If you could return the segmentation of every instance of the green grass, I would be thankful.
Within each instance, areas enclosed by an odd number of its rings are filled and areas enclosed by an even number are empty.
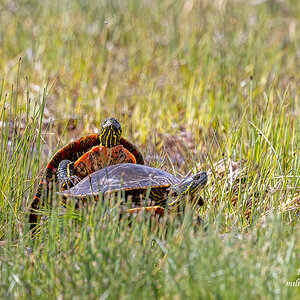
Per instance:
[[[0,1],[0,292],[0,299],[154,299],[298,299],[300,288],[286,285],[297,280],[300,266],[299,222],[300,180],[299,143],[300,139],[299,102],[300,1],[255,1],[171,1],[52,1]],[[123,136],[134,142],[144,154],[147,164],[165,169],[178,176],[204,169],[209,172],[209,182],[202,195],[206,204],[196,212],[187,211],[183,219],[167,216],[157,224],[148,218],[132,221],[129,227],[127,219],[118,220],[117,212],[106,218],[102,217],[109,204],[93,206],[77,211],[71,206],[62,214],[56,198],[52,199],[54,209],[44,208],[40,234],[33,240],[28,232],[28,211],[41,171],[54,152],[71,140],[96,131],[103,118],[115,116],[123,125]],[[193,217],[198,212],[207,224],[206,231],[194,224]],[[252,213],[246,218],[249,207]],[[236,205],[231,201],[236,196]]]

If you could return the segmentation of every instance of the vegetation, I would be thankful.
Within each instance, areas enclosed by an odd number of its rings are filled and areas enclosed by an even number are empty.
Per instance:
[[[300,280],[300,232],[299,228],[300,178],[299,143],[300,139],[299,104],[300,2],[295,0],[240,1],[236,0],[92,1],[79,0],[75,1],[19,1],[1,0],[0,5],[0,135],[0,299],[7,299],[230,299],[298,299],[300,288],[289,284]],[[144,154],[148,165],[159,167],[179,176],[200,170],[208,170],[210,181],[202,194],[205,205],[193,212],[188,206],[182,219],[169,214],[158,221],[148,216],[140,216],[133,220],[119,218],[117,210],[103,217],[110,204],[89,205],[78,211],[71,205],[62,210],[59,199],[54,192],[51,205],[44,208],[40,233],[33,239],[29,233],[28,210],[44,166],[55,151],[71,140],[97,131],[102,120],[110,116],[116,117],[123,126],[123,136],[134,142]],[[197,213],[206,221],[206,230],[194,223]]]

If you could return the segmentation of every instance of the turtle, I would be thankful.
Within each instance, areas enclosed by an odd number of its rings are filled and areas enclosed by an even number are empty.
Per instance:
[[[120,191],[124,192],[125,200],[129,198],[137,205],[141,205],[141,199],[149,199],[154,202],[154,206],[145,207],[140,209],[157,211],[161,216],[165,207],[176,208],[184,208],[184,200],[188,197],[190,201],[195,201],[197,192],[206,185],[208,178],[207,173],[203,171],[191,176],[189,176],[181,180],[169,173],[160,169],[144,165],[124,163],[122,164],[112,165],[97,171],[88,176],[71,188],[57,193],[68,198],[73,198],[83,200],[90,198],[99,199],[99,196],[109,194],[116,193]],[[202,198],[199,204],[203,205]],[[168,205],[168,199],[170,200]]]
[[[99,134],[98,133],[82,137],[66,145],[55,153],[46,166],[43,177],[39,184],[34,198],[30,206],[29,222],[32,229],[38,221],[38,215],[34,212],[40,207],[42,191],[44,186],[48,194],[50,187],[49,183],[53,181],[53,176],[56,175],[63,188],[66,188],[77,182],[89,174],[103,167],[113,164],[117,164],[125,162],[130,163],[144,164],[144,160],[143,156],[137,147],[129,141],[121,136],[122,130],[120,123],[114,118],[110,117],[102,122]]]
[[[64,189],[73,185],[88,175],[98,170],[110,165],[118,164],[127,162],[128,163],[137,163],[144,164],[143,158],[139,150],[121,136],[122,131],[120,123],[115,118],[109,118],[102,122],[100,136],[101,134],[101,144],[93,147],[91,150],[87,152],[74,162],[67,159],[60,162],[58,169],[58,179]],[[125,147],[131,146],[129,150]]]

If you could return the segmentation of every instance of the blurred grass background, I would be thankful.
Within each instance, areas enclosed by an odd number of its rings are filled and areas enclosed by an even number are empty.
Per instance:
[[[230,299],[234,298],[297,299],[299,288],[286,287],[286,281],[296,281],[299,264],[299,139],[300,32],[299,28],[300,2],[296,0],[151,1],[5,1],[0,2],[0,53],[1,103],[0,206],[1,210],[0,235],[3,244],[0,248],[0,297],[57,299],[78,298],[153,298]],[[201,169],[210,170],[210,181],[205,192],[205,205],[199,212],[209,225],[208,232],[195,231],[188,214],[184,222],[174,220],[166,227],[163,223],[157,230],[149,220],[138,222],[129,230],[126,222],[104,221],[88,213],[82,222],[72,222],[78,218],[73,210],[58,223],[56,211],[44,226],[40,237],[33,242],[27,232],[27,210],[35,191],[34,183],[54,151],[74,139],[97,131],[102,120],[110,116],[116,117],[123,125],[123,136],[134,142],[143,153],[148,163],[182,175]],[[215,163],[227,159],[237,163],[237,172],[243,179],[234,184],[232,164],[225,164],[225,176]],[[251,205],[251,217],[247,221],[244,213]],[[236,195],[238,206],[231,204]],[[220,240],[219,233],[229,235]]]

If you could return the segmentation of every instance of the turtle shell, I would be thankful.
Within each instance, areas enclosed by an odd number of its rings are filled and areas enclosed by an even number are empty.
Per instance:
[[[136,192],[149,189],[154,190],[161,190],[162,193],[173,184],[176,184],[181,181],[169,173],[159,169],[137,164],[123,163],[124,164],[112,165],[97,171],[85,178],[73,187],[60,193],[65,196],[86,197],[104,193],[102,194],[120,191],[129,191]]]
[[[121,145],[118,145],[110,148],[102,146],[95,146],[88,152],[75,162],[73,171],[75,175],[82,179],[90,174],[107,166],[125,163],[129,163],[136,164],[136,157]]]

